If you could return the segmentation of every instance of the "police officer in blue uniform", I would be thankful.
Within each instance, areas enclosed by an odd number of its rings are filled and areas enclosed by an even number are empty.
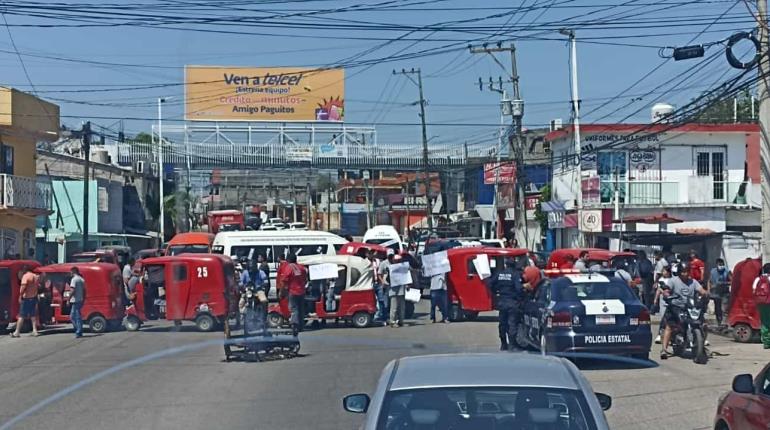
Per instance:
[[[506,259],[504,265],[504,269],[499,271],[492,276],[491,281],[491,287],[493,294],[496,299],[496,307],[499,312],[499,334],[501,345],[500,349],[514,351],[519,350],[517,339],[518,326],[521,319],[523,303],[525,295],[521,279],[521,272],[516,266],[515,262],[510,259]]]

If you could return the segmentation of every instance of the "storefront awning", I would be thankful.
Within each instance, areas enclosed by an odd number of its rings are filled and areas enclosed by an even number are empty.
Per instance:
[[[623,240],[635,245],[662,246],[688,244],[695,243],[724,236],[742,236],[741,232],[728,231],[730,232],[712,232],[708,233],[704,232],[695,234],[689,233],[653,232],[625,232],[621,235]],[[617,232],[603,232],[598,235],[613,238],[617,238]]]
[[[541,202],[541,210],[544,212],[565,212],[565,205],[566,201],[554,200],[546,202]]]
[[[625,217],[621,220],[613,220],[613,222],[618,223],[622,222],[625,223],[635,223],[658,224],[667,224],[680,223],[684,221],[678,218],[670,217],[666,212],[661,214],[650,215],[640,216],[633,216]]]

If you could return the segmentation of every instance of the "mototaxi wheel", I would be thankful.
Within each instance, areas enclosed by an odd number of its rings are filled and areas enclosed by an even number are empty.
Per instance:
[[[352,323],[354,327],[359,328],[364,328],[368,327],[371,323],[372,319],[372,315],[370,313],[363,311],[359,311],[354,314],[352,318]]]
[[[212,316],[208,314],[201,314],[196,317],[195,322],[196,326],[199,331],[206,332],[212,331],[216,327],[216,322]]]
[[[733,336],[735,341],[742,343],[747,343],[751,342],[754,336],[754,331],[748,324],[742,323],[737,323],[733,328]]]
[[[285,319],[284,318],[280,313],[276,312],[270,312],[267,319],[268,321],[268,325],[272,328],[278,328],[282,327],[285,323]]]
[[[470,321],[474,321],[478,318],[479,312],[475,311],[463,311],[463,318],[466,320]]]
[[[705,337],[703,331],[700,329],[693,329],[693,361],[697,364],[706,364],[708,361],[708,356],[706,352],[705,345]]]
[[[96,333],[102,333],[106,332],[108,324],[106,318],[101,315],[97,314],[88,319],[88,324],[91,332]]]

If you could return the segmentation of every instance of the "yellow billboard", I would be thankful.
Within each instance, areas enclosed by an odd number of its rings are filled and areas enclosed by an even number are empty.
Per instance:
[[[268,68],[254,68],[207,66],[186,66],[185,71],[185,119],[191,121],[309,121],[340,122],[344,120],[344,69],[328,69],[324,70],[292,67]]]

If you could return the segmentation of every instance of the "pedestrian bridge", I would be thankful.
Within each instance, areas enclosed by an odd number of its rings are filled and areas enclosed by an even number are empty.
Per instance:
[[[350,127],[340,124],[312,124],[270,125],[234,123],[194,124],[163,126],[163,163],[178,168],[200,169],[225,168],[286,167],[295,165],[334,169],[344,169],[419,170],[423,168],[423,153],[421,143],[379,145],[374,127]],[[491,161],[495,158],[496,144],[465,146],[460,143],[456,145],[429,145],[428,164],[433,167],[459,167]],[[157,139],[157,127],[153,125],[153,134],[156,143],[127,142],[118,144],[118,164],[131,165],[139,161],[146,163],[157,163],[159,159]]]

